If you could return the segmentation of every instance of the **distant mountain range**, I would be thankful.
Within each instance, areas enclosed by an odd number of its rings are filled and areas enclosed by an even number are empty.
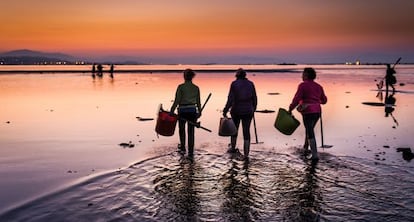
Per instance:
[[[48,53],[37,51],[24,49],[20,50],[16,50],[2,53],[0,53],[0,64],[7,65],[24,65],[45,64],[75,64],[77,60],[76,58],[70,55],[65,54],[61,53]]]
[[[247,64],[251,61],[259,60],[257,58],[242,56],[232,56],[228,57],[224,56],[208,57],[200,57],[192,56],[191,58],[187,57],[181,57],[159,56],[154,58],[146,57],[125,56],[119,55],[115,56],[111,55],[102,56],[98,58],[77,58],[68,54],[58,53],[50,53],[24,49],[20,49],[2,53],[0,53],[0,65],[61,65],[84,64],[100,63],[105,64],[119,64],[132,65],[155,64],[179,64],[183,63],[196,64],[214,64],[218,63],[225,64],[234,64],[236,61]],[[260,61],[266,63],[274,63],[273,58],[260,58]]]
[[[122,64],[135,65],[148,64],[146,63],[137,62],[141,59],[135,57],[127,56],[110,56],[99,58],[78,58],[67,54],[59,53],[50,53],[31,50],[25,49],[16,50],[0,53],[0,65],[55,65],[88,64],[96,63],[109,64]]]
[[[168,55],[148,56],[142,55],[138,56],[114,55],[104,55],[97,57],[77,57],[62,53],[51,53],[24,49],[0,53],[0,65],[59,65],[90,64],[94,63],[109,64],[139,65],[150,64],[271,64],[292,65],[296,64],[296,59],[286,56],[280,56],[236,55],[222,55],[210,56],[206,55],[202,56],[189,55],[185,56],[176,55],[172,56]],[[344,58],[333,58],[332,61],[328,58],[319,60],[317,57],[305,59],[302,63],[325,64],[346,64],[341,60],[346,61],[348,60]],[[376,62],[376,60],[385,61],[394,61],[376,54],[372,57],[376,56],[380,59],[370,59],[371,61],[365,58],[361,64],[383,64],[383,62]],[[405,58],[410,56],[402,56],[400,57],[404,57],[404,63],[409,63]],[[363,57],[371,57],[369,56],[360,56]],[[354,56],[346,56],[351,58]]]
[[[21,50],[16,50],[3,53],[0,54],[0,56],[19,57],[29,56],[33,57],[37,57],[54,58],[65,60],[73,60],[74,62],[75,58],[74,57],[66,54],[60,53],[48,53],[37,51],[23,49]]]

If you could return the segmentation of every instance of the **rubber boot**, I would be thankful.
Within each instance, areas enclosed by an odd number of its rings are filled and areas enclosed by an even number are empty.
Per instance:
[[[250,140],[244,140],[244,147],[243,145],[244,151],[244,155],[245,159],[248,159],[250,148]]]
[[[313,139],[309,139],[309,144],[311,149],[312,157],[311,156],[312,161],[318,161],[319,159],[317,149],[316,141],[313,137]]]
[[[186,139],[185,130],[183,133],[180,129],[179,134],[180,139],[180,143],[178,147],[178,148],[180,152],[185,153],[186,151],[185,144],[186,146]]]
[[[190,125],[188,125],[188,154],[189,156],[193,156],[194,152],[195,135],[195,130],[194,126]]]
[[[193,146],[189,146],[188,149],[188,155],[191,159],[194,155],[194,147]]]
[[[237,137],[235,136],[231,136],[231,142],[229,150],[228,148],[228,153],[234,153],[238,150],[236,150],[236,145]]]
[[[310,150],[309,149],[309,144],[308,139],[306,136],[305,141],[303,146],[304,152],[304,154],[305,156],[309,154]]]

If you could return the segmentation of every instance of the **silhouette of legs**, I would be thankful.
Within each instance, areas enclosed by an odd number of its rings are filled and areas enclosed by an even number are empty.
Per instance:
[[[249,155],[250,149],[250,126],[253,118],[253,114],[249,114],[239,115],[232,114],[232,117],[234,122],[237,129],[239,129],[240,123],[241,122],[242,123],[243,137],[244,141],[243,142],[243,149],[244,159],[247,160]],[[235,149],[237,138],[237,133],[236,135],[231,137],[231,146],[230,151],[235,151]]]
[[[309,146],[310,146],[312,155],[312,160],[318,160],[319,157],[318,156],[317,148],[314,131],[314,128],[316,124],[320,117],[320,113],[309,113],[307,114],[303,114],[303,122],[305,127],[307,142],[307,144],[305,140],[305,143],[304,148],[306,144]]]
[[[192,156],[194,152],[195,134],[195,126],[187,122],[187,120],[192,122],[195,123],[197,119],[197,114],[191,112],[187,113],[183,112],[184,113],[179,113],[180,118],[179,123],[179,129],[180,145],[179,147],[180,151],[185,152],[186,148],[185,149],[186,139],[185,125],[187,124],[188,142],[188,156]]]

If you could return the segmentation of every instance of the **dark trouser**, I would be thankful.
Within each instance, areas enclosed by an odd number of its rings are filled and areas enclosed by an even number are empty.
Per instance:
[[[309,139],[315,139],[315,137],[314,128],[320,117],[320,113],[306,113],[308,114],[303,114],[303,122],[305,127],[306,133],[306,138]]]
[[[253,114],[242,114],[244,115],[231,114],[233,121],[237,129],[239,129],[240,121],[242,124],[243,136],[244,140],[250,140],[250,127],[253,116]],[[237,137],[238,134],[237,133],[234,137],[238,138]]]
[[[310,113],[308,114],[303,114],[303,122],[305,127],[306,133],[305,144],[304,148],[307,149],[307,146],[310,146],[312,155],[312,159],[313,161],[317,161],[319,159],[318,156],[316,141],[315,137],[314,128],[321,115],[320,113]]]
[[[250,139],[250,127],[253,116],[253,114],[246,114],[240,115],[232,113],[231,115],[234,123],[236,127],[237,131],[236,135],[232,136],[231,137],[231,148],[234,149],[235,149],[238,133],[239,125],[240,127],[240,122],[242,123],[242,127],[244,143],[244,151],[246,156],[248,156],[249,151]]]
[[[250,147],[250,127],[253,116],[253,113],[249,114],[245,114],[241,115],[235,114],[232,113],[231,115],[238,132],[239,126],[241,120],[242,126],[244,142],[243,145],[244,156],[248,159]],[[235,134],[237,135],[231,136],[231,147],[234,151],[236,145],[237,137],[238,133]]]
[[[182,148],[185,148],[186,140],[185,126],[187,121],[186,120],[190,121],[194,123],[197,121],[197,113],[195,112],[180,112],[179,110],[179,131],[180,143]],[[194,150],[194,136],[195,126],[191,124],[187,123],[188,139],[188,151],[189,155],[192,155]]]

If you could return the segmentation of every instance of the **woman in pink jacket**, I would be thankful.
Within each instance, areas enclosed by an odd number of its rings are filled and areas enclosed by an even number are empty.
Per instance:
[[[309,152],[309,146],[310,146],[312,155],[311,159],[316,162],[318,159],[317,147],[315,137],[314,128],[317,122],[321,116],[321,104],[327,104],[327,98],[321,85],[320,85],[313,80],[316,78],[316,71],[312,68],[305,68],[302,75],[303,82],[299,84],[297,91],[289,107],[289,113],[296,107],[299,112],[301,112],[306,132],[306,136],[304,145],[305,153],[308,154]]]

